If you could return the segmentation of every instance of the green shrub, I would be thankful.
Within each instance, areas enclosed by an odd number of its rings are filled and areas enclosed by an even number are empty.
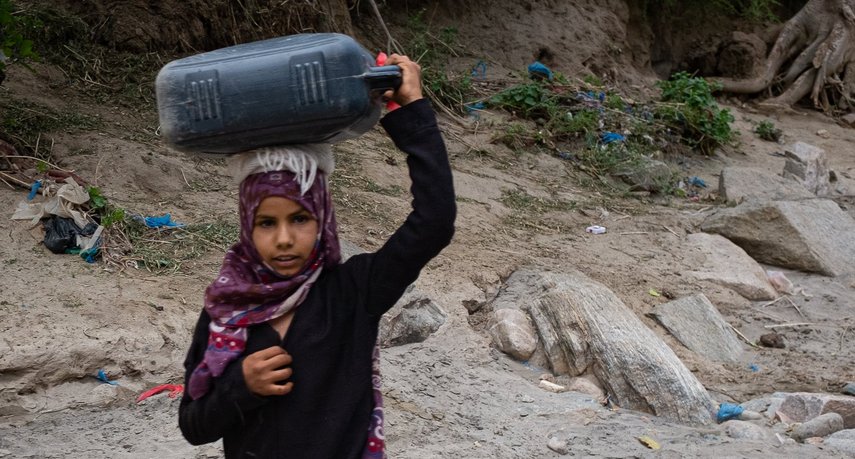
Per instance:
[[[712,95],[712,91],[718,89],[702,78],[692,76],[685,72],[680,72],[673,75],[670,80],[662,81],[657,84],[661,91],[661,100],[668,103],[657,106],[656,113],[657,117],[677,130],[689,144],[707,154],[711,152],[717,147],[728,144],[734,139],[734,133],[730,126],[734,119],[729,110],[720,108]]]
[[[532,119],[540,117],[549,118],[557,112],[557,101],[554,95],[542,84],[538,82],[532,82],[511,87],[497,94],[488,101],[493,107],[500,108],[513,112],[522,117]]]
[[[599,115],[598,111],[590,109],[583,109],[573,113],[568,111],[564,116],[558,116],[551,118],[547,126],[557,137],[564,138],[570,137],[571,138],[579,137],[588,134],[595,133],[599,127]]]
[[[764,120],[756,126],[754,131],[761,139],[769,141],[777,142],[780,140],[783,133],[781,129],[777,128],[771,121]]]
[[[0,83],[2,83],[3,76],[5,72],[6,64],[19,62],[25,65],[27,61],[31,60],[38,59],[38,54],[33,50],[33,41],[24,37],[28,35],[28,31],[39,26],[30,20],[15,13],[13,7],[11,0],[0,0]]]

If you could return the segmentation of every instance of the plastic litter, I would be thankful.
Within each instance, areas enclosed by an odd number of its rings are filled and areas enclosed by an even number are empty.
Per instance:
[[[653,450],[657,450],[661,449],[661,445],[657,441],[652,438],[648,436],[640,436],[636,438],[645,446]]]
[[[700,178],[696,176],[691,176],[688,180],[689,185],[703,188],[707,188],[707,185],[705,181]]]
[[[96,241],[95,245],[89,248],[81,250],[79,254],[86,262],[91,264],[95,262],[100,251],[100,245],[101,240],[99,236],[94,240]],[[102,226],[98,228],[103,228]]]
[[[377,55],[375,63],[379,66],[384,66],[388,58],[385,52],[381,52]],[[385,104],[388,111],[393,111],[401,107],[399,104],[393,101],[389,101]]]
[[[717,414],[717,422],[720,423],[730,420],[739,418],[739,416],[743,413],[744,409],[742,406],[734,404],[727,403],[723,403],[719,406],[719,410]]]
[[[67,253],[68,250],[78,248],[78,235],[91,236],[96,232],[98,226],[93,223],[88,224],[82,228],[75,223],[72,219],[55,216],[52,216],[42,221],[45,232],[44,244],[50,251],[56,254],[60,254]]]
[[[482,80],[486,78],[487,69],[487,65],[483,60],[479,60],[473,68],[471,72],[471,76],[476,79],[480,79]]]
[[[33,183],[31,187],[30,191],[27,197],[27,200],[30,201],[36,196],[39,190],[42,186],[42,182],[43,181],[39,180]]]
[[[758,372],[760,371],[760,367],[756,364],[752,363],[751,365],[750,363],[748,368],[753,372]]]
[[[115,385],[115,386],[119,385],[117,381],[110,381],[103,369],[99,369],[96,378],[98,380],[111,385]]]
[[[553,73],[551,69],[539,61],[536,61],[528,66],[528,70],[529,76],[533,79],[541,79],[545,78],[549,81],[553,81]]]
[[[19,202],[17,208],[12,216],[12,220],[29,220],[34,227],[42,218],[51,215],[68,218],[73,218],[78,227],[85,227],[88,222],[86,216],[76,208],[89,200],[88,192],[81,186],[76,183],[73,178],[68,177],[63,185],[57,190],[56,195],[48,198],[43,202],[31,203],[24,201]]]
[[[603,234],[607,232],[607,229],[602,226],[594,225],[586,228],[586,232],[594,234]]]
[[[475,119],[480,119],[480,112],[486,108],[484,102],[474,102],[476,103],[464,104],[464,108],[469,116]]]
[[[152,228],[168,227],[172,228],[177,227],[182,227],[186,225],[173,221],[170,214],[167,213],[163,215],[158,217],[144,217],[143,221],[146,226]]]
[[[779,271],[770,270],[766,271],[766,275],[769,282],[770,282],[777,292],[784,294],[793,294],[793,285],[791,281],[787,278],[783,272]]]
[[[139,403],[152,396],[165,391],[169,391],[168,398],[175,398],[184,391],[184,386],[180,384],[163,384],[155,387],[144,392],[137,398],[136,402]]]
[[[626,137],[620,134],[608,131],[601,134],[601,141],[605,144],[609,144],[615,142],[626,142]]]
[[[659,297],[662,295],[655,289],[651,288],[650,290],[649,288],[648,294],[654,297]]]

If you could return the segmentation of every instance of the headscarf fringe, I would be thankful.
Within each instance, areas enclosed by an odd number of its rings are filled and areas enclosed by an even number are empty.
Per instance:
[[[234,155],[232,168],[235,172],[235,177],[239,184],[249,175],[277,171],[289,171],[295,175],[295,180],[300,186],[300,192],[303,196],[314,183],[318,169],[325,172],[328,176],[334,171],[334,158],[330,146],[326,144],[306,144],[302,145],[292,145],[262,148]]]

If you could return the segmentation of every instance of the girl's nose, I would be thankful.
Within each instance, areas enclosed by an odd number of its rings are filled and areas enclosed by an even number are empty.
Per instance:
[[[290,227],[287,225],[282,225],[277,232],[277,246],[282,247],[289,247],[293,246],[294,241],[293,234]]]

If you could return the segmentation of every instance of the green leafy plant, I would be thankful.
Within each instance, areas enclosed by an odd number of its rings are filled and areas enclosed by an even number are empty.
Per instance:
[[[107,212],[102,216],[101,223],[105,228],[110,228],[116,225],[125,221],[126,211],[122,208],[117,207]]]
[[[702,78],[692,76],[685,72],[680,72],[673,75],[670,80],[662,81],[657,84],[661,91],[661,99],[667,104],[662,104],[657,107],[656,113],[659,118],[679,131],[684,139],[692,146],[707,154],[711,153],[714,148],[731,143],[735,135],[730,124],[735,120],[729,110],[720,108],[712,95],[712,91],[718,89]]]
[[[768,120],[764,120],[755,127],[754,131],[761,139],[774,142],[778,142],[782,138],[783,131],[775,126],[775,124]]]
[[[89,207],[100,219],[100,224],[106,228],[110,228],[116,225],[124,222],[126,213],[124,209],[111,204],[103,193],[99,187],[90,186],[85,189],[89,195]]]
[[[93,186],[89,186],[87,190],[90,200],[90,208],[94,210],[99,210],[105,208],[107,204],[107,200],[102,194],[99,188]]]
[[[488,101],[493,107],[500,108],[513,112],[522,117],[531,119],[539,117],[549,117],[557,111],[557,102],[555,97],[542,83],[536,82],[532,82],[511,87],[497,94]]]
[[[605,102],[605,106],[610,109],[617,110],[623,110],[626,105],[622,98],[619,94],[613,93],[609,93],[606,97]]]
[[[583,79],[584,83],[590,86],[596,87],[598,88],[603,86],[603,81],[598,76],[591,74],[590,75],[586,75]]]
[[[588,109],[582,109],[574,113],[569,110],[565,115],[551,118],[547,126],[558,138],[575,138],[596,132],[599,127],[599,114],[596,110]]]
[[[35,25],[15,13],[11,0],[0,0],[0,83],[2,81],[5,70],[7,64],[17,62],[26,65],[27,61],[38,59],[38,55],[33,48],[33,41],[25,37],[27,30]]]
[[[499,134],[496,139],[512,150],[517,151],[523,148],[533,145],[536,141],[535,135],[530,128],[521,123],[514,122],[507,125],[503,133]]]

